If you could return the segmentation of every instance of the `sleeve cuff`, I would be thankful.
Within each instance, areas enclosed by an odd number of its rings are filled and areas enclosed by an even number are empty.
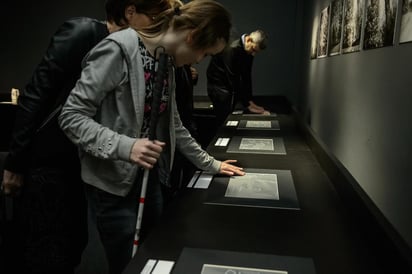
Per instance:
[[[119,151],[118,151],[120,159],[125,161],[130,162],[130,158],[131,152],[133,146],[136,141],[136,139],[123,135],[121,137],[120,135],[119,146]]]

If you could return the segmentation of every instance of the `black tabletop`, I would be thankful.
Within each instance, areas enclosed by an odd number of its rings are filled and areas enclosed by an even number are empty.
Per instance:
[[[281,170],[290,172],[299,205],[298,209],[275,207],[264,207],[221,205],[207,203],[214,183],[225,179],[219,176],[214,178],[208,189],[183,188],[168,206],[160,224],[150,234],[141,245],[136,255],[125,270],[125,274],[140,273],[149,259],[162,260],[170,260],[179,263],[179,257],[184,250],[195,250],[206,253],[215,250],[217,254],[228,252],[253,255],[274,256],[273,258],[293,258],[290,264],[299,264],[299,259],[312,262],[316,274],[349,273],[382,273],[368,246],[357,229],[356,224],[352,223],[334,188],[298,130],[293,115],[281,114],[275,116],[265,117],[230,115],[227,120],[278,120],[280,130],[244,129],[222,126],[206,150],[220,160],[237,159],[239,165],[246,168],[259,169]],[[282,138],[286,151],[286,155],[250,153],[227,153],[227,147],[214,146],[218,138],[232,138],[236,136],[255,138],[277,137]],[[294,271],[291,265],[289,273]]]

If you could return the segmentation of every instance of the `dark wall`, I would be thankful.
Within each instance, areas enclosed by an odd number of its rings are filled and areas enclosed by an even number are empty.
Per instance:
[[[361,188],[410,247],[412,247],[412,204],[411,200],[412,182],[410,175],[412,160],[412,118],[411,114],[412,98],[411,56],[412,44],[399,44],[395,35],[395,45],[383,48],[366,50],[332,57],[310,60],[310,48],[312,28],[312,22],[320,15],[320,11],[332,1],[323,0],[305,1],[303,29],[304,43],[304,53],[302,61],[303,80],[296,104],[298,109],[316,135],[328,149],[343,165],[355,179]],[[398,26],[400,21],[398,16]]]
[[[387,219],[412,248],[412,205],[410,195],[412,191],[412,183],[409,175],[412,161],[412,119],[410,113],[412,98],[411,56],[412,43],[365,51],[314,60],[310,60],[309,55],[313,20],[330,1],[322,0],[265,0],[253,1],[239,0],[235,1],[221,0],[232,13],[234,21],[234,31],[236,36],[260,27],[269,33],[269,48],[256,56],[253,73],[255,95],[286,95],[297,108],[317,136],[329,150],[344,166]],[[22,88],[29,79],[34,68],[44,53],[50,37],[61,22],[68,18],[76,16],[87,16],[104,19],[103,0],[75,1],[56,1],[46,0],[35,3],[24,0],[2,3],[3,29],[0,47],[0,92],[8,92],[13,87]],[[207,64],[207,59],[198,66],[200,73],[200,81],[196,89],[196,95],[206,95],[205,68]]]
[[[60,24],[65,20],[71,17],[84,16],[105,20],[104,4],[104,0],[91,0],[83,1],[79,0],[69,1],[62,1],[42,0],[35,3],[32,1],[23,0],[21,1],[7,1],[2,4],[3,31],[0,46],[0,93],[9,92],[13,87],[22,89],[26,83],[30,78],[33,70],[40,60],[47,47],[50,38]]]
[[[253,67],[253,85],[254,95],[284,95],[290,97],[295,97],[296,84],[299,76],[296,70],[297,54],[300,50],[299,40],[300,36],[296,30],[297,28],[301,28],[299,12],[297,0],[260,0],[256,1],[244,0],[218,0],[223,4],[231,11],[234,26],[233,31],[233,37],[237,39],[243,34],[259,29],[264,30],[269,36],[268,47],[256,55]],[[206,69],[210,59],[206,59],[196,66],[199,71],[200,76],[198,85],[195,88],[195,95],[207,95],[206,80]]]
[[[259,0],[257,4],[244,0],[233,1],[227,0],[220,0],[232,13],[234,25],[233,34],[236,38],[242,34],[259,28],[265,30],[269,36],[268,48],[257,55],[253,69],[253,77],[254,95],[285,95],[289,97],[295,97],[297,79],[299,75],[296,70],[297,52],[300,47],[296,29],[301,27],[300,18],[297,14],[297,0],[284,1],[276,0]],[[0,81],[0,92],[9,92],[12,87],[22,88],[29,79],[34,68],[40,60],[47,46],[51,36],[59,25],[68,18],[78,16],[86,16],[104,20],[104,0],[81,1],[77,0],[67,2],[44,0],[34,5],[26,0],[6,4],[5,23],[6,30],[3,34],[0,53],[0,73],[2,81]],[[199,82],[195,89],[195,95],[207,95],[206,88],[206,77],[205,72],[209,60],[208,59],[197,65],[200,75]]]

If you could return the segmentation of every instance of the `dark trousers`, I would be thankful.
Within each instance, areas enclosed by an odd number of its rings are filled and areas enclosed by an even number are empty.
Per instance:
[[[104,248],[109,268],[110,274],[120,274],[131,260],[137,216],[142,180],[143,170],[141,170],[131,191],[124,197],[112,194],[90,185],[86,185],[86,192],[89,208],[90,219],[96,227],[99,233],[100,239]],[[147,188],[141,230],[139,236],[139,243],[143,242],[148,233],[158,222],[163,210],[163,198],[160,185],[155,172],[150,172]]]
[[[216,119],[216,127],[217,129],[222,126],[224,122],[233,109],[234,95],[230,92],[220,87],[210,85],[209,87],[208,85],[208,95],[212,102],[213,106],[213,111],[215,115]]]
[[[14,270],[18,270],[22,273],[50,274],[55,273],[73,273],[75,268],[80,262],[82,253],[87,243],[87,209],[83,184],[80,179],[78,170],[64,170],[56,168],[42,168],[30,171],[26,178],[20,196],[14,200],[15,212],[15,220],[19,237],[17,252],[20,256],[19,264],[15,266]]]

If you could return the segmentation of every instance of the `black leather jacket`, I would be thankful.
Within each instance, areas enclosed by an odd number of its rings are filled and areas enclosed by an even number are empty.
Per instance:
[[[236,101],[240,101],[244,107],[247,107],[252,99],[252,81],[251,76],[253,61],[254,57],[246,52],[241,38],[239,38],[226,47],[223,52],[212,57],[207,69],[207,81],[209,96],[225,96],[225,93],[235,96],[233,105],[235,105]],[[219,101],[217,98],[213,100]]]
[[[82,59],[94,46],[109,34],[105,22],[89,18],[80,17],[68,20],[61,25],[51,39],[49,46],[41,61],[36,68],[29,83],[25,86],[18,100],[18,108],[8,155],[6,159],[4,169],[17,173],[25,173],[28,168],[37,168],[45,166],[70,168],[73,163],[78,165],[77,149],[66,137],[60,129],[57,123],[58,112],[54,116],[50,114],[60,105],[64,103],[66,98],[80,76]],[[45,121],[49,118],[51,118],[46,124]]]

